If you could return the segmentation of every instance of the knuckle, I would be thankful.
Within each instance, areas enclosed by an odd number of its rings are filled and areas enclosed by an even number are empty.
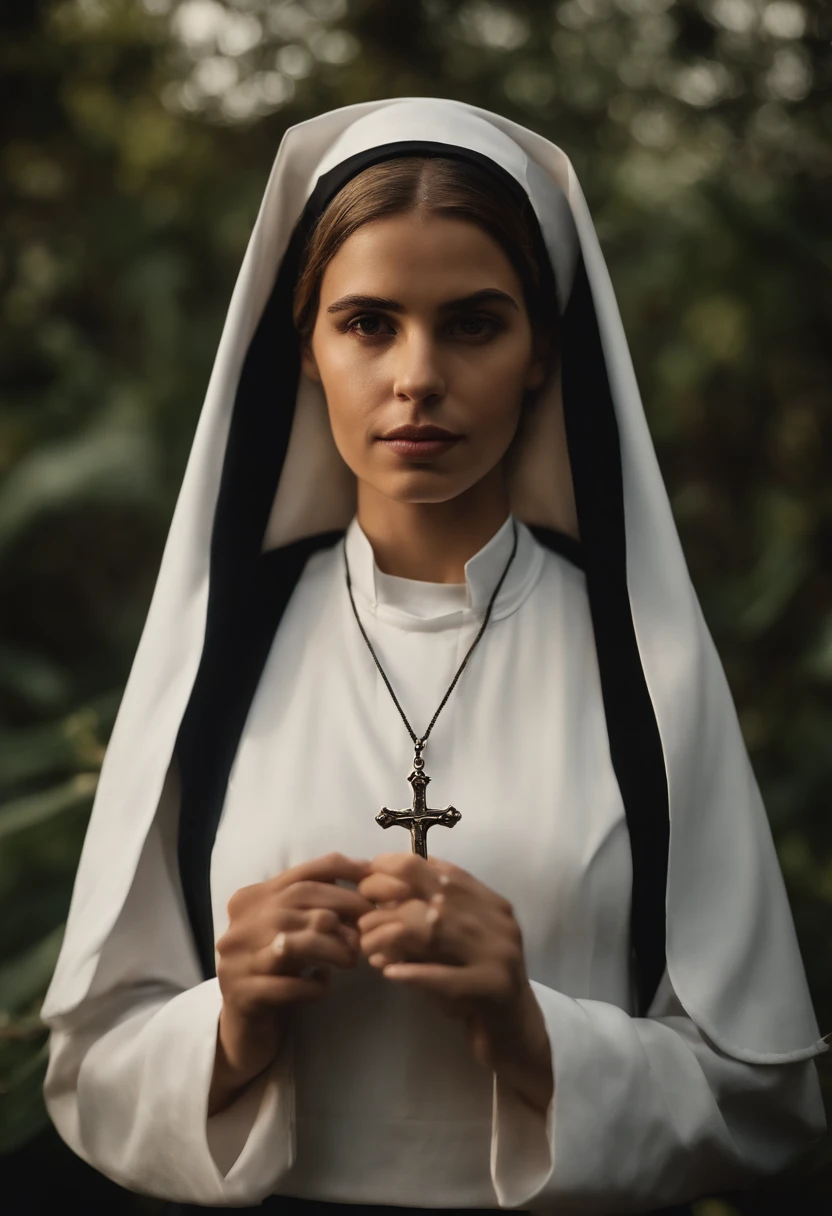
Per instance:
[[[465,872],[462,868],[448,861],[443,861],[439,870],[439,877],[442,884],[446,888],[450,886],[459,887],[464,876]]]
[[[417,869],[417,860],[416,855],[409,853],[395,854],[391,859],[389,867],[394,876],[402,878],[406,880],[414,875]]]
[[[302,897],[294,895],[292,886],[287,886],[286,890],[272,897],[264,907],[265,916],[272,922],[277,923],[281,922],[297,921],[298,913],[304,902]]]
[[[296,952],[297,946],[297,934],[289,931],[281,929],[275,935],[269,944],[275,956],[275,960],[285,960],[293,957]]]
[[[244,887],[235,891],[231,896],[227,904],[226,909],[229,919],[232,920],[239,916],[245,909],[249,903],[251,887]]]
[[[455,868],[443,870],[440,876],[441,889],[447,894],[458,894],[462,889],[462,885],[460,881],[458,872]]]
[[[294,907],[303,904],[303,902],[309,899],[311,894],[314,889],[314,884],[308,880],[302,879],[291,884],[281,892],[278,897],[284,906],[290,906]]]

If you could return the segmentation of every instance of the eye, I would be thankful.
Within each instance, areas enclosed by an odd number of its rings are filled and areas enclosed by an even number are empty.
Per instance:
[[[374,337],[394,332],[392,328],[384,318],[376,314],[362,314],[351,319],[346,327],[347,331],[356,333],[361,337]],[[381,327],[386,325],[388,327],[386,331]]]
[[[475,340],[486,340],[494,336],[502,330],[503,326],[502,322],[496,318],[487,314],[465,314],[455,319],[451,324],[451,328],[456,330],[462,337]]]

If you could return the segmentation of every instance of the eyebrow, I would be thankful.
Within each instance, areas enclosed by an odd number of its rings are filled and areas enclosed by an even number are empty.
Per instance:
[[[403,313],[407,311],[403,304],[395,300],[367,295],[355,294],[348,294],[331,303],[325,311],[329,314],[333,314],[357,307],[381,309],[392,312]],[[489,301],[506,303],[518,310],[517,302],[507,293],[495,288],[484,288],[465,297],[443,303],[439,308],[444,311],[455,311]]]

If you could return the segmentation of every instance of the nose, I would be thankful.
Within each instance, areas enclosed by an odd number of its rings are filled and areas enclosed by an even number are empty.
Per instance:
[[[411,332],[405,339],[397,344],[393,381],[393,390],[397,399],[418,402],[431,402],[442,398],[446,391],[445,377],[435,342],[431,336],[423,333]]]

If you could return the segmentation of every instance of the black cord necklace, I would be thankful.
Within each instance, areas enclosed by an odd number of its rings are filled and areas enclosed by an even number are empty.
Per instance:
[[[413,789],[413,806],[402,810],[390,810],[385,807],[374,818],[384,828],[395,825],[406,827],[410,832],[413,852],[427,859],[427,830],[436,823],[451,828],[461,819],[461,814],[453,805],[441,810],[429,809],[426,804],[426,787],[431,779],[425,772],[422,754],[433,726],[442,710],[481,638],[489,621],[494,603],[516,553],[517,545],[517,523],[512,519],[513,547],[507,563],[490,599],[481,627],[423,735],[418,737],[412,728],[371,644],[359,616],[353,595],[346,549],[346,535],[343,544],[347,587],[352,608],[361,633],[414,744],[415,750],[413,769],[407,778]]]

